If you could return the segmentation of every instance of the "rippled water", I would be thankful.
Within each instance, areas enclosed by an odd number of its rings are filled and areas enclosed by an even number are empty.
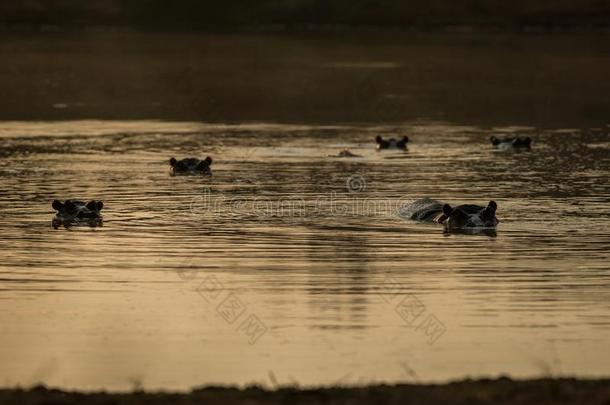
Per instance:
[[[203,384],[346,384],[405,381],[440,381],[468,376],[561,374],[608,375],[610,332],[610,141],[607,128],[548,130],[537,128],[475,128],[439,122],[413,122],[394,127],[281,125],[277,124],[213,125],[184,122],[126,121],[67,121],[63,122],[4,122],[0,127],[0,230],[1,269],[0,300],[0,382],[4,385],[46,383],[61,387],[122,389],[141,385],[148,388],[182,389]],[[452,203],[497,201],[500,223],[496,236],[444,235],[440,226],[415,223],[400,217],[396,208],[425,195]],[[105,202],[103,227],[51,228],[52,199],[100,199]],[[210,155],[214,160],[212,177],[169,176],[168,158]],[[494,151],[487,140],[491,132],[529,134],[534,139],[531,153]],[[375,152],[373,139],[378,133],[410,136],[409,152]],[[347,146],[361,158],[330,158]]]

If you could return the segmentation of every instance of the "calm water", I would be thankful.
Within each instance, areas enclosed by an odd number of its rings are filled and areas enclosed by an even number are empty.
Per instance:
[[[186,122],[134,121],[64,121],[56,122],[3,122],[0,126],[0,230],[0,252],[0,385],[44,383],[60,387],[124,389],[135,387],[181,389],[204,384],[350,384],[405,381],[440,381],[468,376],[492,376],[505,373],[518,377],[546,374],[608,375],[610,371],[610,142],[608,127],[583,129],[494,128],[495,133],[528,133],[534,138],[532,152],[510,153],[491,150],[488,140],[491,128],[461,126],[441,122],[415,121],[395,126],[306,126],[271,124],[215,125]],[[498,201],[500,223],[496,236],[443,235],[441,227],[415,223],[399,217],[396,208],[425,195],[453,203]],[[52,229],[52,199],[100,199],[105,202],[103,228]],[[213,177],[169,176],[167,159],[192,155],[214,157]],[[412,139],[408,152],[375,152],[372,138],[379,133],[406,134]],[[345,147],[362,156],[350,159],[329,157]]]

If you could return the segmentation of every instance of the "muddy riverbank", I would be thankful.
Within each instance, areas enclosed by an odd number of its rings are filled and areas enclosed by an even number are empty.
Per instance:
[[[189,393],[147,392],[117,393],[96,392],[92,393],[72,392],[50,389],[40,386],[26,390],[18,389],[6,389],[0,391],[0,402],[4,404],[17,404],[21,405],[38,404],[161,404],[165,403],[184,404],[193,404],[197,403],[230,405],[235,404],[367,404],[371,403],[384,404],[545,404],[607,404],[610,399],[610,380],[550,379],[543,379],[516,381],[506,378],[492,380],[466,380],[439,385],[415,385],[409,384],[389,386],[383,385],[363,387],[338,387],[314,389],[283,388],[275,390],[267,390],[257,387],[250,387],[245,389],[217,387],[208,387],[194,390]]]

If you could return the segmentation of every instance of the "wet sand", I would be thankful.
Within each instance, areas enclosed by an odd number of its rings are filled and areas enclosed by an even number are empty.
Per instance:
[[[409,384],[389,386],[381,385],[362,387],[340,387],[313,389],[283,388],[275,390],[268,390],[257,387],[250,387],[243,389],[224,387],[207,387],[193,390],[189,393],[151,392],[113,393],[96,392],[92,393],[74,392],[48,389],[43,386],[34,387],[28,390],[14,389],[0,390],[0,402],[4,404],[17,404],[21,405],[36,404],[159,404],[168,403],[191,404],[197,403],[230,405],[237,404],[365,404],[373,403],[380,404],[509,404],[607,404],[610,400],[610,380],[546,379],[515,381],[508,378],[501,378],[493,380],[466,380],[440,385],[421,385]]]

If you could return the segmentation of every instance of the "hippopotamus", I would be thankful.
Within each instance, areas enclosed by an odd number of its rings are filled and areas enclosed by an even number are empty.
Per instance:
[[[490,138],[492,145],[500,149],[530,149],[531,145],[531,137],[512,137],[498,138],[492,135]]]
[[[200,174],[211,175],[212,173],[210,167],[212,163],[212,158],[208,156],[203,160],[196,158],[185,158],[180,160],[176,160],[173,156],[169,161],[170,165],[170,170],[172,174]]]
[[[101,211],[103,207],[103,202],[101,201],[92,200],[87,203],[77,200],[67,200],[63,203],[58,200],[54,200],[52,206],[57,212],[52,222],[53,227],[57,229],[60,225],[69,226],[83,224],[91,226],[102,226],[102,220]]]
[[[425,198],[413,202],[400,210],[401,215],[409,217],[410,219],[425,222],[442,224],[446,232],[481,233],[488,233],[495,230],[499,222],[496,216],[497,205],[495,201],[489,201],[488,206],[483,206],[472,204],[468,204],[458,205],[454,207],[448,204],[429,198]]]
[[[346,148],[342,150],[336,155],[329,155],[329,157],[349,158],[356,157],[362,157],[359,155],[354,153],[347,148]]]
[[[377,136],[375,140],[377,145],[377,150],[389,149],[393,149],[406,150],[407,148],[407,144],[409,141],[408,137],[406,136],[399,140],[397,140],[394,138],[387,139],[383,139],[381,136]]]

